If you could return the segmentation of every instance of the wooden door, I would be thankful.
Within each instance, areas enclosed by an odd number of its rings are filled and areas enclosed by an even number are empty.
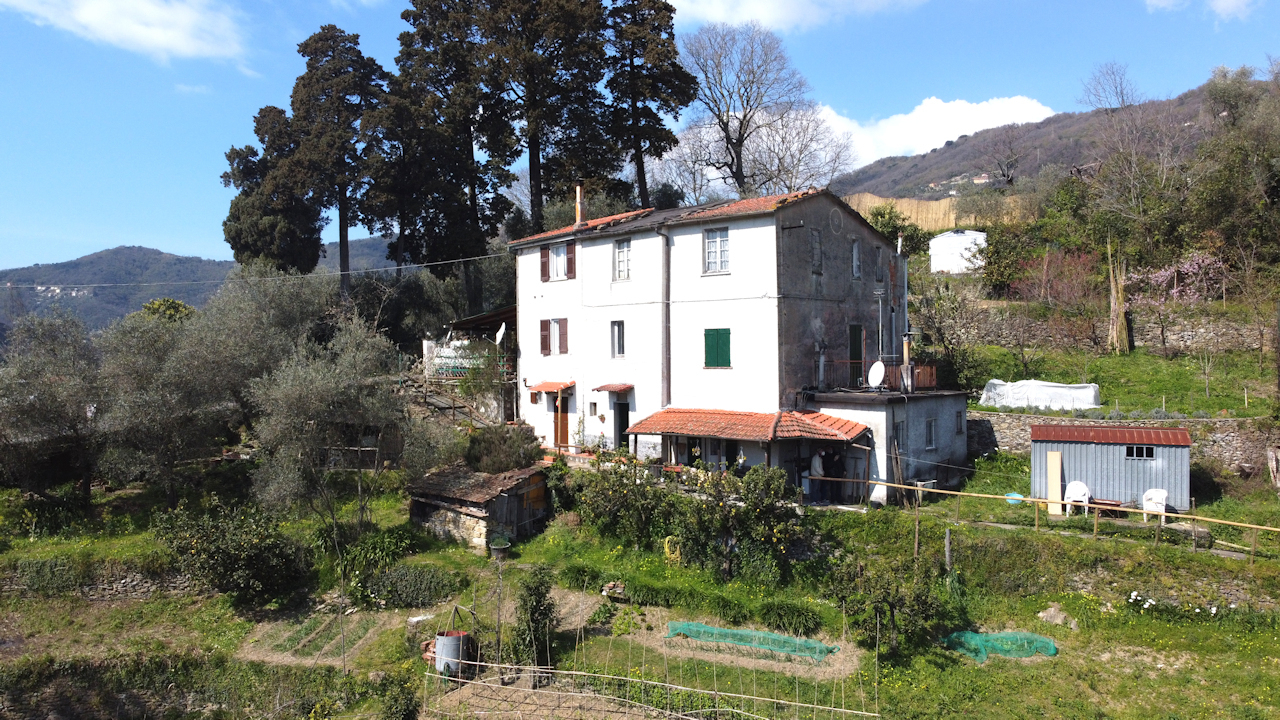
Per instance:
[[[558,396],[556,400],[554,430],[554,443],[557,448],[567,446],[569,442],[569,414],[568,410],[569,402],[569,398],[564,396]]]

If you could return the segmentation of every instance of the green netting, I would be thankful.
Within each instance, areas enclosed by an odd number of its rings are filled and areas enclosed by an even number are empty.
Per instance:
[[[1036,634],[1024,632],[980,633],[961,631],[952,634],[943,639],[943,646],[962,653],[981,663],[986,661],[988,653],[1018,658],[1029,657],[1038,652],[1048,656],[1053,656],[1057,654],[1056,646],[1051,639]]]
[[[668,637],[684,636],[700,641],[726,643],[750,647],[798,656],[810,657],[820,662],[830,654],[839,651],[839,646],[827,646],[819,641],[782,635],[763,631],[719,628],[693,622],[668,622]]]

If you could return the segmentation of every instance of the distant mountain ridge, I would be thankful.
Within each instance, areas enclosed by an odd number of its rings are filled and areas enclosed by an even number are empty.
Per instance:
[[[940,199],[993,169],[993,164],[988,158],[1004,139],[1004,128],[992,128],[958,138],[928,152],[917,155],[887,157],[836,178],[830,184],[831,191],[841,196],[865,193],[894,198]],[[1096,155],[1105,109],[1081,113],[1061,112],[1039,122],[1019,125],[1017,145],[1022,154],[1014,179],[1035,177],[1043,166],[1056,165],[1068,168],[1092,162]],[[1196,88],[1171,99],[1150,102],[1162,105],[1180,122],[1196,122],[1199,118],[1203,97],[1203,88]]]
[[[120,246],[61,263],[36,265],[0,271],[0,325],[12,325],[12,316],[22,312],[43,312],[58,306],[74,312],[92,329],[100,329],[156,298],[169,297],[200,307],[214,295],[236,263],[169,254],[155,249],[136,246]],[[385,258],[388,240],[378,237],[350,241],[351,267],[356,270],[391,268],[395,265]],[[327,243],[318,267],[336,272],[338,263],[337,243]]]

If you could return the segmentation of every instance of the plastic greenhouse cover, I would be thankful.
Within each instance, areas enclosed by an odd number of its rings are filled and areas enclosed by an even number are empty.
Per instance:
[[[770,632],[741,629],[718,628],[694,622],[677,622],[673,621],[668,623],[668,638],[684,636],[701,641],[726,643],[750,647],[797,656],[811,657],[820,662],[829,655],[839,650],[839,646],[828,646],[816,640],[788,636]]]
[[[1009,383],[994,378],[986,384],[979,404],[990,406],[1003,407],[1046,408],[1056,410],[1094,409],[1102,407],[1098,384],[1064,384],[1035,380],[1026,380]]]

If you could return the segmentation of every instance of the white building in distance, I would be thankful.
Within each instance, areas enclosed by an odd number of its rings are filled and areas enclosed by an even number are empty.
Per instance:
[[[953,230],[935,236],[929,241],[930,264],[930,272],[935,273],[963,274],[980,270],[983,264],[977,252],[986,245],[986,233],[969,230]]]

